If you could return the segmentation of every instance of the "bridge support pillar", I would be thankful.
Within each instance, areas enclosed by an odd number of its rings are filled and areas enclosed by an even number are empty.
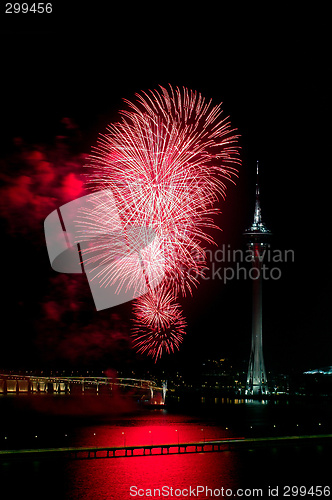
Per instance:
[[[2,394],[6,394],[7,391],[6,380],[7,379],[4,378],[0,379],[0,393]]]

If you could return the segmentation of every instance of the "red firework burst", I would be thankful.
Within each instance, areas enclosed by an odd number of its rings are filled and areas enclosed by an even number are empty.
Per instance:
[[[237,171],[233,166],[240,163],[236,135],[232,129],[228,117],[223,119],[220,105],[214,106],[195,91],[159,87],[160,91],[155,90],[137,95],[137,103],[126,101],[130,109],[121,112],[122,121],[108,126],[106,134],[101,135],[87,166],[87,186],[94,191],[106,190],[111,193],[117,209],[117,217],[113,221],[114,206],[108,210],[107,199],[102,207],[85,213],[81,224],[85,233],[91,238],[91,231],[99,235],[109,227],[118,225],[120,220],[124,233],[130,231],[132,227],[149,228],[154,232],[155,238],[152,245],[142,250],[142,245],[137,247],[149,292],[144,298],[139,298],[134,308],[135,320],[135,343],[139,351],[158,357],[164,351],[169,352],[178,347],[184,333],[184,321],[174,302],[175,297],[181,292],[185,294],[194,285],[206,266],[204,242],[214,242],[206,230],[217,227],[212,218],[219,211],[213,206],[220,197],[225,198],[225,179],[232,181]],[[120,289],[128,275],[130,286],[138,287],[142,278],[142,268],[129,268],[126,259],[118,259],[114,266],[114,253],[105,242],[97,249],[88,249],[83,257],[90,266],[101,267],[97,275],[103,285],[118,283]],[[161,287],[155,288],[154,277],[160,274],[162,266],[170,295]],[[137,337],[139,326],[151,332]]]
[[[133,333],[133,342],[138,352],[145,353],[153,357],[156,361],[164,352],[170,353],[179,348],[185,334],[186,323],[179,305],[175,300],[171,291],[161,286],[141,297],[135,301],[133,310],[135,315]]]

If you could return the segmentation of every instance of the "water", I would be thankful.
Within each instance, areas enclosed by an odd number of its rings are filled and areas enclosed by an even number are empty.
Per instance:
[[[0,463],[0,478],[3,491],[9,490],[11,499],[21,499],[23,495],[34,499],[121,500],[133,498],[200,498],[231,497],[241,488],[254,497],[269,498],[269,488],[279,488],[278,497],[283,498],[285,486],[324,486],[330,484],[331,446],[326,444],[285,447],[269,447],[262,449],[166,456],[153,456],[71,461],[63,460],[10,460]],[[121,408],[121,415],[113,408],[106,411],[108,401],[96,397],[74,400],[68,396],[35,395],[31,396],[5,396],[0,399],[1,422],[0,443],[2,449],[63,446],[105,446],[172,443],[233,437],[238,437],[330,433],[332,429],[331,404],[313,402],[309,403],[249,403],[217,401],[210,404],[176,406],[163,410],[136,411],[130,406]],[[84,417],[89,407],[89,417]],[[301,499],[305,497],[302,489]]]

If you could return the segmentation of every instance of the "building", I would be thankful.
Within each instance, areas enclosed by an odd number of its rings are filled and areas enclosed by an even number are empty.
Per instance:
[[[258,163],[257,161],[256,180],[256,198],[254,214],[254,220],[250,228],[245,231],[244,235],[247,241],[248,246],[252,252],[252,271],[251,275],[253,284],[252,291],[252,340],[245,394],[253,396],[262,396],[268,393],[268,388],[267,379],[263,355],[262,334],[262,275],[261,271],[262,263],[262,251],[266,248],[271,232],[262,221],[261,213],[259,183],[258,182]]]

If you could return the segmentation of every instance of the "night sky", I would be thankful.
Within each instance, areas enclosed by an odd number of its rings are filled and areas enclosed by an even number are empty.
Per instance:
[[[252,223],[255,197],[255,162],[260,161],[260,182],[263,219],[272,232],[271,249],[294,249],[295,261],[281,264],[282,278],[264,282],[263,325],[264,352],[267,369],[289,372],[332,365],[331,325],[332,271],[330,256],[330,91],[326,12],[298,12],[217,7],[211,1],[200,7],[190,4],[182,11],[170,4],[149,9],[145,4],[106,11],[94,3],[93,11],[71,10],[57,4],[56,11],[50,19],[2,14],[1,111],[2,136],[0,156],[1,177],[2,279],[2,315],[0,367],[4,369],[126,369],[151,366],[151,362],[135,355],[130,346],[130,304],[99,312],[95,312],[85,276],[59,275],[50,268],[43,232],[43,219],[55,208],[83,194],[81,180],[83,159],[107,124],[119,118],[118,111],[124,107],[123,98],[133,99],[136,92],[167,84],[195,89],[215,104],[223,101],[223,109],[240,135],[242,165],[236,185],[228,184],[227,199],[219,204],[223,213],[217,219],[224,232],[214,233],[217,244],[245,249],[242,233]],[[181,300],[188,324],[187,334],[179,353],[162,361],[160,367],[194,367],[206,357],[229,357],[234,364],[248,363],[251,335],[251,282],[241,279],[225,284],[218,280],[202,282],[192,297]]]

